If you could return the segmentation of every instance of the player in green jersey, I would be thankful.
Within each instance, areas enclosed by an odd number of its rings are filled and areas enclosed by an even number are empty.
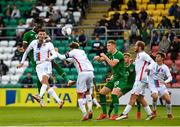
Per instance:
[[[40,25],[35,25],[35,27],[31,30],[30,30],[24,34],[23,39],[23,51],[21,48],[21,52],[26,50],[26,49],[31,42],[36,39],[37,39],[37,34],[38,30],[42,28],[42,26]],[[72,81],[68,79],[67,75],[58,64],[54,61],[52,61],[52,65],[56,70],[58,73],[65,81],[66,82],[68,83],[67,86],[70,86],[76,82],[74,81]],[[34,60],[33,55],[33,51],[31,51],[28,56],[28,57],[30,60],[32,64],[32,66],[34,69],[35,71],[36,63]],[[41,84],[39,80],[37,82],[38,91],[40,92]],[[41,103],[41,106],[43,106],[43,103]],[[49,41],[49,39],[46,40]]]
[[[95,56],[94,59],[100,62],[105,61],[112,67],[113,78],[100,90],[100,96],[99,94],[100,99],[100,103],[102,108],[103,113],[101,114],[100,115],[97,119],[98,120],[104,119],[108,117],[107,113],[106,104],[106,95],[110,92],[111,92],[111,96],[113,104],[114,109],[114,113],[110,119],[110,120],[114,120],[118,117],[119,103],[119,97],[121,97],[127,91],[126,88],[127,83],[126,70],[125,66],[124,57],[122,53],[116,49],[116,42],[113,40],[109,40],[107,44],[107,49],[108,53],[106,55],[103,53],[100,54],[100,56]]]
[[[135,74],[136,74],[135,70],[135,66],[132,62],[132,55],[129,53],[124,53],[124,57],[126,66],[126,72],[127,80],[126,91],[123,93],[125,94],[129,92],[132,88],[135,81]],[[138,100],[137,102],[137,119],[141,118],[140,117],[140,104]],[[110,103],[110,108],[108,114],[110,116],[113,109],[113,103]]]

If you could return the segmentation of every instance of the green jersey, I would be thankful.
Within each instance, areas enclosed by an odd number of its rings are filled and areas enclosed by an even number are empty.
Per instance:
[[[37,39],[37,33],[35,31],[31,30],[27,32],[26,32],[23,37],[23,43],[27,43],[28,46],[33,40]],[[35,62],[33,56],[33,51],[30,51],[29,55],[28,53],[28,56],[34,65]]]
[[[130,64],[130,65],[126,67],[126,73],[128,82],[127,80],[127,86],[132,87],[133,87],[135,80],[135,73],[136,75],[135,69],[135,65],[134,64]]]
[[[118,79],[126,79],[126,75],[124,74],[126,74],[125,65],[124,58],[123,54],[119,51],[118,51],[113,54],[107,53],[108,58],[112,60],[117,59],[119,62],[112,68],[113,78]]]

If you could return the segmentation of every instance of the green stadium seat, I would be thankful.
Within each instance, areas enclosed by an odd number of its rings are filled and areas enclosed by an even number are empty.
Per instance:
[[[71,68],[70,71],[71,74],[76,75],[77,75],[77,71],[76,68]]]
[[[106,74],[108,72],[108,68],[106,67],[100,67],[99,69],[98,67],[98,72],[101,74]]]
[[[103,82],[104,78],[104,75],[95,75],[96,82],[100,83]]]
[[[68,68],[63,68],[64,72],[66,72],[68,75],[70,73],[70,69]]]
[[[83,49],[87,52],[88,52],[93,48],[91,46],[87,46]]]
[[[94,56],[96,56],[96,54],[94,53],[92,53],[88,55],[89,60],[93,60]]]

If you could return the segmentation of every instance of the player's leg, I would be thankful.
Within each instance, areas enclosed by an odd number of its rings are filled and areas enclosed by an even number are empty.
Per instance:
[[[100,98],[100,102],[102,110],[102,113],[97,117],[97,121],[98,120],[104,119],[108,117],[107,114],[107,109],[106,104],[107,104],[106,100],[106,96],[110,91],[111,93],[111,89],[107,87],[107,85],[103,87],[100,91],[99,98]]]
[[[136,102],[137,106],[136,119],[141,119],[141,105],[139,99],[137,99]]]
[[[89,119],[89,116],[86,110],[86,103],[90,106],[89,102],[88,102],[90,99],[92,104],[91,94],[89,97],[88,95],[88,91],[87,93],[88,89],[86,84],[86,80],[87,76],[86,78],[87,74],[86,76],[83,72],[79,74],[78,77],[76,85],[76,89],[78,97],[78,103],[81,111],[83,115],[82,120],[83,121],[85,121]],[[84,94],[87,94],[86,98],[86,102],[85,104],[84,98]]]
[[[161,96],[164,101],[165,99],[166,104],[167,114],[168,118],[171,119],[173,118],[172,112],[172,108],[171,99],[170,95],[167,89],[167,87],[166,89],[165,87],[161,89],[160,92],[160,96]]]
[[[114,113],[110,119],[111,120],[116,120],[116,118],[118,118],[119,104],[119,96],[120,98],[123,94],[120,90],[120,88],[113,88],[111,96],[114,110]]]
[[[152,96],[152,102],[153,100],[152,105],[153,114],[156,115],[157,115],[157,107],[158,93],[156,91],[152,91],[151,98]]]
[[[57,73],[64,79],[64,81],[68,83],[68,86],[70,86],[74,84],[75,82],[70,80],[67,75],[60,66],[61,65],[58,65],[53,59],[52,64],[52,66],[56,69]]]
[[[140,96],[140,101],[142,105],[143,106],[146,113],[147,113],[147,117],[146,120],[151,120],[155,118],[157,116],[153,115],[153,114],[151,109],[144,97],[144,94],[143,94],[141,95]]]
[[[98,102],[96,98],[94,96],[94,86],[91,86],[90,91],[91,97],[92,95],[92,100],[93,104],[97,105],[96,106],[96,109],[99,109],[101,106]]]

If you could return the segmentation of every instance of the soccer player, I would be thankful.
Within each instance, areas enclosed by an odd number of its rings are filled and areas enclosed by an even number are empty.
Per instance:
[[[53,96],[55,100],[56,100],[59,105],[59,108],[63,108],[62,107],[64,103],[63,101],[59,99],[59,98],[53,89],[54,88],[50,88],[50,86],[48,82],[49,77],[52,73],[52,65],[51,60],[55,59],[57,56],[56,52],[55,52],[53,44],[51,42],[45,43],[45,40],[46,34],[45,30],[42,29],[38,31],[38,40],[36,40],[32,41],[30,45],[27,48],[23,55],[22,61],[21,62],[18,66],[18,68],[22,67],[26,58],[28,54],[32,49],[33,51],[34,60],[36,64],[36,70],[38,78],[42,85],[40,90],[40,94],[38,96],[34,96],[35,100],[36,99],[39,103],[46,91],[47,91],[49,95]],[[50,57],[50,53],[52,54]]]
[[[62,55],[58,53],[57,52],[59,59],[63,60],[67,59],[69,62],[73,62],[78,72],[78,78],[76,84],[76,89],[78,97],[78,103],[81,110],[83,114],[82,122],[92,118],[92,97],[89,91],[91,86],[92,83],[93,85],[94,72],[93,74],[94,69],[92,65],[88,59],[86,54],[84,50],[79,49],[79,44],[75,42],[73,42],[69,44],[70,50],[71,51],[64,55]],[[88,113],[87,113],[85,105],[84,96],[84,92],[86,95],[87,105],[88,109]]]
[[[167,114],[168,118],[171,119],[173,118],[172,112],[172,108],[170,96],[168,91],[166,87],[166,84],[172,81],[172,77],[169,69],[163,62],[165,55],[164,54],[159,52],[156,56],[156,61],[154,65],[150,68],[149,73],[148,80],[149,78],[149,87],[151,91],[153,100],[152,106],[153,112],[156,116],[157,104],[157,102],[158,96],[162,98],[166,102]]]
[[[124,53],[124,58],[126,66],[126,72],[127,80],[127,84],[126,89],[127,89],[126,93],[130,91],[132,89],[135,79],[135,66],[132,62],[132,55],[129,53]],[[113,103],[110,103],[110,108],[108,114],[110,118],[111,113],[113,109]],[[138,105],[139,107],[139,102]]]
[[[42,25],[38,24],[36,24],[34,28],[31,30],[25,33],[23,37],[23,49],[22,51],[24,52],[28,46],[32,41],[37,39],[37,36],[38,30],[42,28]],[[67,75],[58,64],[54,61],[52,61],[52,64],[53,66],[61,77],[67,82],[68,82],[68,86],[70,86],[70,85],[75,83],[75,82],[68,79]],[[29,54],[28,53],[28,58],[29,58],[32,64],[32,66],[34,69],[35,71],[36,64],[35,60],[33,58],[33,53],[31,50]],[[41,84],[39,80],[37,82],[38,92],[40,92],[41,86]],[[44,106],[43,102],[41,99],[40,105],[43,106]],[[47,38],[46,41],[49,41],[49,38]]]
[[[132,107],[135,103],[139,96],[139,100],[143,106],[148,116],[147,116],[146,120],[150,120],[154,118],[156,118],[155,117],[152,112],[149,106],[144,98],[146,84],[147,82],[147,71],[146,71],[148,67],[151,67],[154,63],[154,62],[150,56],[144,51],[145,45],[145,43],[141,41],[137,41],[135,45],[135,51],[137,54],[135,61],[135,65],[136,75],[135,82],[131,91],[131,96],[129,102],[125,108],[123,112],[120,117],[119,116],[116,120],[126,119],[128,118],[128,114],[132,108]]]
[[[119,97],[120,97],[127,92],[126,86],[127,82],[126,72],[125,67],[124,57],[122,53],[116,49],[116,42],[113,40],[109,40],[107,43],[107,50],[108,52],[106,56],[104,53],[99,54],[101,55],[99,56],[95,56],[94,59],[100,62],[106,61],[111,68],[112,66],[113,77],[100,91],[100,96],[99,94],[100,99],[100,103],[102,108],[102,113],[98,116],[97,120],[100,120],[105,119],[109,116],[107,114],[106,103],[106,96],[110,91],[114,109],[114,113],[111,117],[110,120],[114,120],[118,117],[119,103]]]

